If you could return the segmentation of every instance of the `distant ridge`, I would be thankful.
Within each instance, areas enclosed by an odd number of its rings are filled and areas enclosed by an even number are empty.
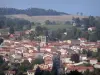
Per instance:
[[[55,10],[49,9],[47,10],[39,8],[34,8],[22,9],[8,8],[0,8],[0,15],[10,15],[21,14],[25,14],[29,16],[51,16],[64,15],[70,15],[68,13],[60,12],[59,12]]]

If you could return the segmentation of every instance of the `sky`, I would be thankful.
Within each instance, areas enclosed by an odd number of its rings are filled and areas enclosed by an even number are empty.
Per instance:
[[[100,4],[100,0],[0,0],[0,7],[16,8],[20,9],[24,9],[31,8],[31,7],[34,8],[38,8],[49,9],[53,9],[57,11],[64,12],[71,14],[76,14],[77,12],[81,12],[85,15],[87,15],[100,16],[100,9],[99,11]]]

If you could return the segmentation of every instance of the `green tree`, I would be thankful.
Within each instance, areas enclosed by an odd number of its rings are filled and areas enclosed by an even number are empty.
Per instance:
[[[91,26],[95,26],[95,18],[93,16],[89,16],[89,25]]]
[[[40,67],[38,67],[35,72],[35,75],[42,75],[43,72],[40,70]]]
[[[79,55],[77,54],[72,54],[71,57],[71,61],[75,61],[73,62],[77,63],[79,62]]]
[[[89,18],[83,18],[82,21],[85,26],[85,30],[87,30],[89,26]]]
[[[87,54],[87,51],[84,49],[83,48],[82,54]]]
[[[47,25],[52,24],[49,20],[46,20],[45,23]]]
[[[81,21],[80,18],[76,18],[75,20],[76,26],[80,26],[81,25]]]
[[[84,73],[84,75],[89,75],[90,72],[88,68]]]
[[[0,56],[0,65],[2,65],[4,63],[3,56]]]
[[[74,71],[72,71],[66,75],[82,75],[82,73],[81,73],[76,70]]]
[[[100,53],[97,58],[98,62],[100,62]]]
[[[32,67],[28,60],[24,60],[23,64],[22,62],[21,64],[18,68],[18,71],[21,72],[26,72],[28,70],[32,69]]]
[[[2,38],[0,38],[0,45],[3,43],[4,39]]]
[[[37,26],[35,29],[36,33],[37,36],[42,35],[43,35],[43,30],[41,26]]]
[[[89,35],[89,40],[93,42],[96,42],[97,41],[97,37],[96,32],[90,32]]]
[[[43,58],[41,56],[32,61],[31,65],[32,64],[33,67],[35,64],[43,64],[44,62]]]
[[[96,31],[97,39],[100,40],[100,21],[99,19],[96,23]]]
[[[35,35],[36,37],[36,32],[32,31],[29,33],[29,38],[31,41],[34,40]]]
[[[42,75],[51,75],[50,71],[44,71]]]
[[[11,34],[14,34],[14,27],[12,25],[9,30],[10,35]]]
[[[5,24],[4,20],[0,20],[0,28],[3,28]]]

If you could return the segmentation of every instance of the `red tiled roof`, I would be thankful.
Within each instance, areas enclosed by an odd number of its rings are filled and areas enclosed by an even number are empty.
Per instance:
[[[88,70],[93,70],[93,67],[89,67],[81,66],[77,66],[73,67],[70,67],[67,69],[72,71],[75,70],[85,70],[90,69]]]
[[[99,65],[100,65],[100,62],[96,63]]]
[[[15,71],[6,71],[7,74],[15,74]]]

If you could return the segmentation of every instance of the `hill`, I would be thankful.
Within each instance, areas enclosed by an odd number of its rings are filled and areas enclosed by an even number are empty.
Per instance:
[[[88,17],[89,16],[85,16],[71,15],[66,15],[52,16],[30,16],[23,14],[19,14],[15,15],[6,15],[7,18],[13,18],[11,19],[18,18],[27,20],[31,22],[40,22],[41,23],[47,20],[54,21],[61,21],[59,22],[71,21],[73,17],[75,18],[79,17],[80,19]]]
[[[47,10],[39,8],[34,8],[22,9],[8,8],[0,8],[0,15],[7,15],[20,14],[25,14],[31,16],[39,16],[43,15],[41,16],[46,15],[68,15],[68,13],[60,12],[50,9]]]

